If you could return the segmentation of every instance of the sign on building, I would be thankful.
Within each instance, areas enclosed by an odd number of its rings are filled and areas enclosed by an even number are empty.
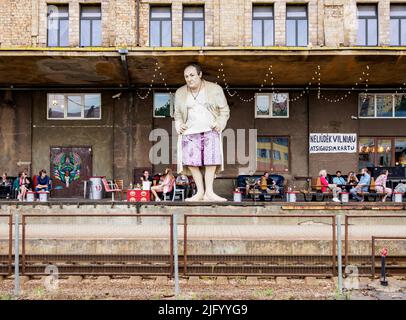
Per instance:
[[[309,153],[353,153],[357,152],[357,135],[355,134],[324,133],[311,133],[309,137]]]

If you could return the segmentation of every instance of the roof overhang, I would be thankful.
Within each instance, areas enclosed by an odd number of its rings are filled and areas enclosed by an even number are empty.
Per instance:
[[[223,84],[223,73],[229,87],[259,87],[265,78],[268,68],[272,66],[274,85],[278,87],[306,87],[310,81],[317,86],[317,81],[312,81],[313,76],[320,65],[321,87],[352,87],[369,67],[369,86],[398,87],[406,81],[406,48],[381,47],[371,48],[319,48],[315,49],[301,48],[257,48],[253,47],[241,48],[174,48],[128,48],[128,53],[119,52],[119,48],[59,48],[46,50],[37,48],[23,49],[0,49],[0,83],[1,87],[100,87],[117,87],[121,86],[148,87],[154,79],[154,87],[167,85],[173,87],[184,84],[183,69],[188,63],[196,62],[202,65],[206,79]],[[159,70],[153,78],[154,71],[159,65]],[[270,86],[270,76],[266,85]],[[225,69],[221,73],[218,69]]]

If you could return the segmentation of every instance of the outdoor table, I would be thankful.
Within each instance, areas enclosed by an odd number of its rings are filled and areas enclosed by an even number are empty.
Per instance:
[[[127,202],[149,202],[150,200],[150,190],[132,189],[128,189],[127,192]]]

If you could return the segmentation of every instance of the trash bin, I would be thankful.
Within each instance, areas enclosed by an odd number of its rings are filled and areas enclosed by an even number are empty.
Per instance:
[[[348,203],[349,201],[349,193],[347,192],[340,192],[341,198],[341,202],[344,203]]]
[[[236,202],[242,202],[242,195],[240,191],[234,191],[233,194],[233,201]]]
[[[101,200],[103,197],[103,192],[102,177],[90,177],[89,179],[90,187],[89,198],[93,200]]]
[[[35,200],[35,192],[33,191],[29,191],[27,192],[26,201],[29,202],[34,202]]]
[[[401,203],[402,202],[403,194],[404,193],[398,192],[394,192],[393,195],[393,202],[397,202]]]
[[[40,191],[42,192],[38,192],[39,196],[39,201],[42,202],[47,202],[49,199],[49,192],[47,191]]]
[[[296,194],[299,192],[295,191],[288,191],[287,193],[286,191],[287,198],[287,202],[296,202]]]

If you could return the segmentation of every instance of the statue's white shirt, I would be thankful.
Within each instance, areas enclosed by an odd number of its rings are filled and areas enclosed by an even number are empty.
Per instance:
[[[198,94],[195,99],[189,89],[186,100],[187,114],[187,119],[186,123],[187,129],[183,134],[187,135],[192,134],[201,133],[211,131],[213,126],[215,122],[215,118],[213,114],[208,110],[206,106],[208,102],[205,89],[201,88],[200,92]]]

